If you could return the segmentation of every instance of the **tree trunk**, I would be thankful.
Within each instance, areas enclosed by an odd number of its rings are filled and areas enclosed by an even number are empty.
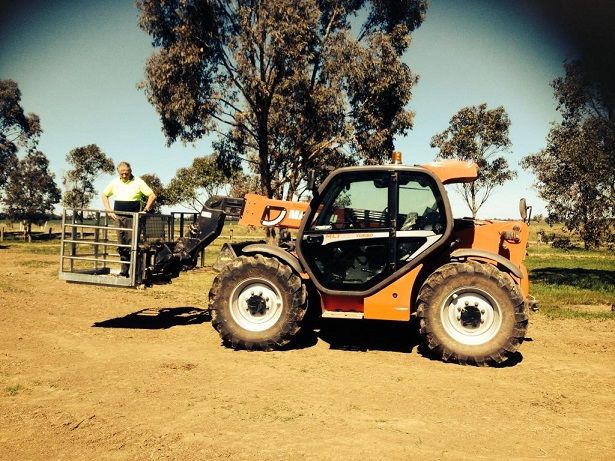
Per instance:
[[[476,195],[475,184],[471,182],[470,186],[471,200],[471,206],[472,218],[476,218],[477,212],[478,210],[476,204]]]
[[[29,222],[28,222],[24,224],[24,241],[28,240],[28,244],[32,242],[32,232],[31,234],[32,224]]]

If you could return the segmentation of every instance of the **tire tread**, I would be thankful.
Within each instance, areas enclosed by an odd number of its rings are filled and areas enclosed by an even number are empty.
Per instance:
[[[509,275],[501,271],[491,264],[469,260],[462,263],[450,263],[440,267],[425,280],[419,292],[417,306],[417,316],[419,320],[419,331],[430,353],[446,362],[456,362],[460,364],[473,364],[478,366],[497,365],[506,361],[513,355],[524,340],[528,325],[528,317],[524,300],[519,288],[514,282]],[[485,354],[468,355],[455,350],[451,343],[443,338],[439,338],[429,320],[430,310],[438,309],[433,300],[439,289],[449,281],[453,281],[461,275],[484,277],[494,282],[500,288],[507,293],[514,308],[514,324],[509,334],[497,351]]]

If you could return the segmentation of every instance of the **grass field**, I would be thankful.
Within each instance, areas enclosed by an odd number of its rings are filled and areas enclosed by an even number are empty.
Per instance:
[[[540,311],[547,316],[556,317],[575,317],[615,319],[615,313],[611,310],[615,302],[615,255],[606,251],[588,251],[575,249],[566,251],[555,249],[543,244],[536,244],[529,248],[529,255],[526,264],[528,268],[531,284],[531,292],[539,301]]]
[[[570,238],[574,248],[566,250],[555,248],[548,244],[540,242],[539,233],[554,234],[565,237],[572,237],[560,226],[550,226],[544,223],[533,223],[530,227],[530,244],[526,261],[530,278],[532,295],[538,299],[540,312],[548,317],[565,318],[615,319],[615,313],[611,310],[615,302],[615,253],[608,249],[585,251],[581,242]]]
[[[561,229],[533,224],[530,228],[530,245],[526,262],[529,272],[531,287],[531,293],[538,301],[540,314],[554,318],[572,318],[615,319],[615,313],[611,310],[615,302],[615,254],[607,249],[596,251],[586,251],[579,248],[568,250],[557,249],[538,241],[538,231],[564,233]],[[205,253],[205,266],[213,266],[223,244],[231,241],[256,240],[265,237],[260,229],[251,229],[231,223],[224,227],[222,235],[209,246]],[[32,254],[59,254],[59,240],[55,239],[27,243],[20,240],[8,240],[0,244],[20,245]],[[51,222],[48,225],[59,230],[60,224]],[[182,280],[183,284],[190,285],[190,280]]]

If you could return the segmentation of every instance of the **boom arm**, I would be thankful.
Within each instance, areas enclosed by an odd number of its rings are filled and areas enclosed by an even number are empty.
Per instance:
[[[226,216],[238,217],[240,225],[246,225],[283,228],[281,229],[298,229],[305,213],[309,206],[308,202],[297,202],[272,199],[256,194],[246,194],[244,199],[220,196],[213,196],[205,203],[196,223],[191,226],[189,236],[180,238],[176,244],[173,253],[182,261],[192,261],[201,249],[211,244],[221,233]]]
[[[305,213],[309,206],[308,202],[297,202],[272,199],[256,194],[246,194],[245,199],[245,203],[239,224],[243,225],[247,225],[293,229],[298,229]]]

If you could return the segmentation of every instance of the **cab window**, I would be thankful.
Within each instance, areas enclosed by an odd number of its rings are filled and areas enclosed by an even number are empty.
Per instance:
[[[318,214],[312,219],[311,230],[347,230],[388,228],[388,173],[384,172],[376,175],[372,173],[368,176],[359,174],[344,175],[337,178],[333,184],[329,187],[324,197]]]
[[[401,231],[420,230],[432,231],[437,234],[443,233],[445,226],[444,217],[445,215],[442,202],[438,198],[440,195],[433,181],[428,177],[424,175],[413,173],[402,173],[400,176],[398,198],[398,211],[397,230]]]

